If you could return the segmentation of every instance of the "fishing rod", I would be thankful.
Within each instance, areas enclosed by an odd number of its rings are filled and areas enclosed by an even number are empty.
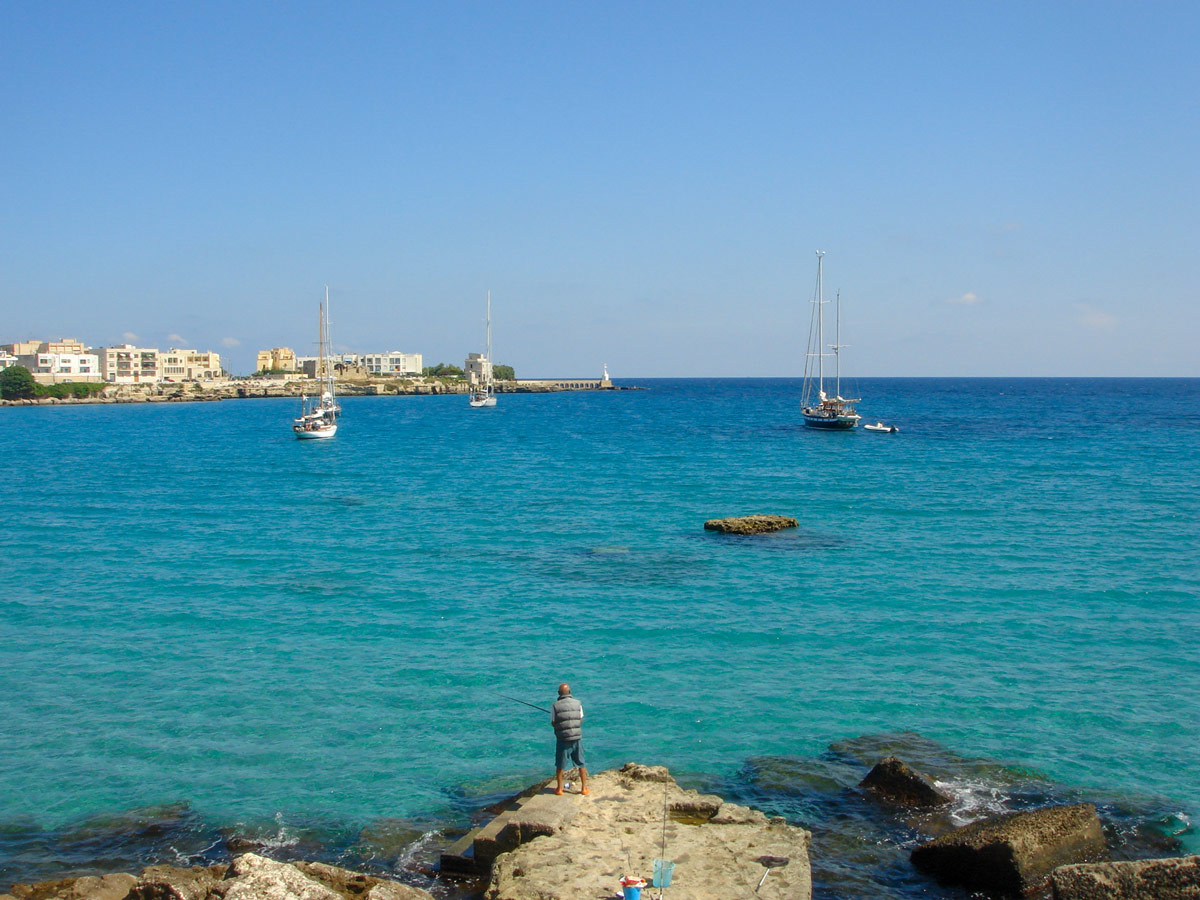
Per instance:
[[[516,702],[543,712],[551,713],[552,711],[543,707],[521,700],[517,698],[497,693],[496,696]]]

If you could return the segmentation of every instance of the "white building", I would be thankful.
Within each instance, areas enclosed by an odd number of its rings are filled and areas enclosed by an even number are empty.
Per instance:
[[[359,357],[358,363],[373,375],[397,376],[414,375],[421,375],[423,367],[423,358],[421,354],[414,354],[393,351],[385,353],[364,354]]]
[[[78,353],[39,352],[34,354],[16,357],[17,363],[27,368],[39,383],[46,384],[69,382],[97,382],[101,380],[100,363],[97,354],[84,352]]]
[[[492,363],[484,354],[472,353],[465,360],[464,369],[469,385],[474,386],[486,384],[492,375]]]
[[[16,356],[4,350],[0,349],[0,372],[11,366],[19,364]]]

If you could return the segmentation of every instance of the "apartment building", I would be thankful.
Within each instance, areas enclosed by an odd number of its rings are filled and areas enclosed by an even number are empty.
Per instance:
[[[102,349],[100,350],[101,372],[104,382],[122,384],[156,383],[162,380],[163,375],[160,351],[156,348],[143,348],[127,344]]]

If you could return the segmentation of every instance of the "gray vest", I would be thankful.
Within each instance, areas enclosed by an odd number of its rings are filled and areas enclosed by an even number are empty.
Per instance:
[[[582,736],[582,721],[583,713],[581,703],[572,696],[568,695],[557,700],[552,707],[553,723],[557,739],[566,742],[572,742],[580,740]]]

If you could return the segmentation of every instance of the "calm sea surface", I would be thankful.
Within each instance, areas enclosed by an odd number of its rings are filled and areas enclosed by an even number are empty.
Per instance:
[[[960,795],[1003,804],[1036,781],[1049,795],[1108,798],[1132,830],[1156,828],[1198,851],[1192,822],[1200,808],[1200,380],[860,379],[862,415],[900,425],[899,435],[819,433],[800,425],[796,380],[646,380],[642,391],[502,396],[495,410],[469,410],[465,397],[348,398],[335,440],[298,443],[289,433],[294,401],[0,409],[0,543],[5,567],[0,612],[0,891],[11,881],[87,867],[83,858],[199,858],[233,831],[346,848],[366,829],[422,829],[464,820],[473,802],[551,774],[552,735],[545,716],[498,695],[549,705],[556,683],[568,679],[585,706],[588,761],[594,771],[633,760],[666,765],[692,783],[757,801],[819,832],[830,811],[812,770],[852,785],[888,739],[961,786]],[[759,511],[797,517],[799,529],[750,540],[704,532],[704,519]],[[857,896],[831,866],[817,881],[827,896]],[[165,842],[137,830],[158,815],[182,836]],[[84,838],[116,829],[122,848]]]

